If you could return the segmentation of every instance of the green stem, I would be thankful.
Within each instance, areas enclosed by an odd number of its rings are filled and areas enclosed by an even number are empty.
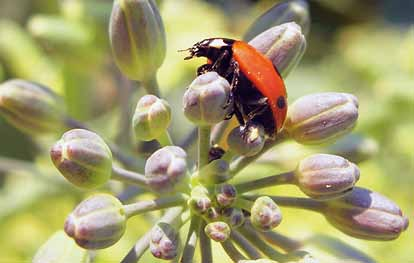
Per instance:
[[[208,238],[204,231],[205,225],[206,227],[206,223],[204,220],[201,222],[201,226],[199,230],[200,244],[201,263],[211,263],[212,261],[212,255],[211,242],[210,238]]]
[[[241,234],[236,230],[233,230],[231,234],[231,238],[245,253],[250,259],[257,259],[261,258],[261,253]]]
[[[264,153],[276,145],[284,141],[288,138],[288,136],[286,132],[282,131],[277,135],[276,139],[272,140],[267,140],[261,152],[253,156],[249,157],[243,156],[239,157],[232,162],[231,161],[230,168],[230,176],[233,177],[251,163],[255,161]]]
[[[125,205],[124,206],[124,210],[127,217],[127,218],[147,212],[157,210],[184,205],[188,197],[182,194],[175,194],[177,195],[166,197],[165,197],[153,200],[141,201],[136,203]]]
[[[219,123],[214,126],[211,135],[211,140],[213,143],[214,144],[219,143],[222,139],[227,128],[231,122],[231,120],[226,120]]]
[[[140,238],[134,246],[123,259],[120,263],[136,263],[141,258],[144,253],[148,248],[150,241],[153,227],[152,229],[148,231],[145,235]],[[184,208],[180,207],[176,207],[178,208],[169,208],[157,223],[162,223],[160,222],[171,224],[178,219],[181,220],[183,219],[179,219],[181,214],[182,214]]]
[[[195,142],[197,138],[198,132],[198,128],[193,128],[182,140],[178,145],[185,150],[188,150]]]
[[[252,244],[264,254],[271,259],[277,261],[282,262],[286,260],[286,256],[283,254],[277,251],[261,239],[256,230],[252,227],[248,221],[246,221],[246,223],[237,230],[244,236]]]
[[[193,262],[193,260],[194,254],[198,239],[199,231],[201,220],[201,218],[197,216],[192,217],[188,233],[184,248],[182,257],[180,261],[182,263],[189,263]]]
[[[247,200],[242,197],[238,198],[237,198],[234,203],[234,206],[242,209],[246,211],[250,212],[251,209],[254,203],[253,201]]]
[[[288,184],[294,184],[295,182],[295,175],[294,171],[290,172],[275,175],[255,180],[249,181],[235,185],[236,188],[238,193],[241,193],[259,189],[270,187],[277,185]]]
[[[132,184],[137,185],[141,187],[149,189],[148,186],[146,177],[144,175],[118,167],[113,165],[112,170],[112,174],[111,179],[112,179]]]
[[[208,164],[208,160],[210,147],[210,133],[211,127],[209,126],[200,126],[198,129],[198,170],[199,170],[207,164]]]
[[[148,79],[142,81],[142,84],[147,93],[150,94],[154,95],[158,97],[160,97],[160,93],[156,76],[156,74],[155,74]]]
[[[132,134],[131,121],[133,113],[133,109],[132,100],[134,92],[138,89],[133,87],[133,83],[129,80],[122,76],[120,76],[119,85],[120,85],[119,90],[119,102],[118,102],[120,110],[120,116],[118,130],[115,141],[117,144],[123,148],[129,148],[132,144]]]
[[[265,240],[271,244],[281,248],[282,249],[287,252],[289,252],[297,250],[303,246],[304,245],[300,242],[296,240],[294,240],[288,237],[272,231],[268,232],[260,232],[259,235],[261,235]]]
[[[171,137],[168,131],[166,130],[158,139],[157,137],[157,140],[160,144],[162,147],[173,145],[174,145]]]
[[[221,243],[221,244],[224,250],[227,254],[234,262],[238,262],[241,260],[246,260],[246,257],[241,254],[238,250],[233,244],[230,240],[227,240]]]
[[[319,201],[308,198],[289,197],[275,196],[269,196],[274,202],[281,206],[291,207],[296,208],[305,209],[317,212],[323,212],[326,207],[326,203],[322,201]],[[244,195],[242,196],[248,199],[253,200],[254,200],[260,197],[260,195]]]

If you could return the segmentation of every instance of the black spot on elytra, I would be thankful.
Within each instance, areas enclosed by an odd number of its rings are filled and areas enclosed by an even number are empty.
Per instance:
[[[279,109],[283,109],[286,105],[285,98],[282,96],[280,96],[277,100],[277,105]]]

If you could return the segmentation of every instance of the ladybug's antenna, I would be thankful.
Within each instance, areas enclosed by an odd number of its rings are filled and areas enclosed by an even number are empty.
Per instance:
[[[188,60],[192,58],[193,58],[196,53],[198,49],[194,47],[189,48],[180,50],[177,51],[180,52],[184,52],[188,51],[190,52],[189,56],[185,57],[184,60]]]

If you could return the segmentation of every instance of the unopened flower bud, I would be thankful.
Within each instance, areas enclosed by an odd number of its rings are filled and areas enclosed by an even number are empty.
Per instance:
[[[299,164],[295,172],[296,176],[297,184],[299,187],[305,194],[314,199],[325,199],[337,197],[344,194],[352,189],[359,178],[360,173],[358,167],[354,164],[339,156],[326,154],[315,154],[303,159]]]
[[[253,156],[260,152],[263,148],[265,141],[265,135],[263,126],[258,124],[252,124],[245,127],[237,127],[233,129],[230,133],[227,138],[227,143],[231,151],[237,154],[247,156]]]
[[[306,48],[306,40],[304,35],[302,34],[301,27],[294,22],[290,22],[269,29],[252,39],[249,43],[251,45],[271,60],[273,64],[278,70],[283,77],[286,77],[294,67],[298,64],[304,53]]]
[[[257,229],[261,231],[269,231],[276,227],[281,223],[282,217],[281,211],[274,201],[270,197],[264,196],[260,196],[262,197],[257,198],[254,203],[251,209],[251,222],[253,226]]]
[[[66,220],[64,228],[65,232],[76,241],[77,244],[82,247],[88,249],[101,249],[106,248],[116,243],[121,238],[125,231],[127,218],[126,217],[122,203],[119,200],[112,196],[107,194],[96,194],[81,202],[69,216]]]
[[[187,169],[186,158],[187,156],[184,150],[179,147],[175,146],[167,146],[158,150],[151,155],[147,160],[145,167],[145,175],[148,181],[149,186],[156,192],[161,193],[170,192],[176,190],[180,183],[184,183],[184,179],[186,175]]]
[[[228,223],[231,228],[236,228],[240,226],[244,223],[245,219],[244,213],[243,212],[240,208],[232,207],[226,207],[228,208],[224,208],[221,210],[221,214],[225,222]]]
[[[148,141],[156,139],[166,132],[171,120],[171,109],[167,101],[160,99],[153,95],[144,95],[139,101],[136,108],[135,113],[133,117],[133,126],[135,133],[137,139],[145,141]]]
[[[371,138],[367,138],[360,135],[350,134],[342,138],[329,147],[329,151],[334,154],[342,156],[353,162],[358,163],[367,160],[371,158],[378,153],[378,144],[375,140]]]
[[[213,240],[217,242],[222,242],[226,241],[229,237],[231,232],[231,230],[228,224],[224,222],[218,221],[207,224],[204,230],[207,236]]]
[[[185,116],[191,121],[199,125],[210,125],[215,124],[225,119],[228,114],[232,111],[232,107],[230,95],[231,90],[229,82],[215,72],[209,72],[197,77],[190,85],[186,91],[183,98],[183,104]]]
[[[112,11],[109,28],[109,32],[113,55],[118,66],[123,73],[129,78],[133,80],[145,80],[154,75],[165,59],[166,47],[165,32],[162,20],[157,7],[153,0],[115,0]]]
[[[347,133],[355,126],[358,115],[358,101],[356,97],[350,94],[344,93],[337,93],[329,92],[327,93],[320,93],[308,95],[300,98],[291,105],[284,126],[290,136],[298,142],[304,144],[318,144],[330,141]]]
[[[328,201],[327,209],[324,211],[324,215],[331,224],[346,234],[357,238],[373,240],[389,240],[396,239],[408,226],[408,218],[403,215],[401,209],[393,202],[381,194],[362,188],[356,187],[350,193],[342,197]]]
[[[216,186],[216,200],[218,205],[223,207],[230,206],[235,200],[237,195],[237,191],[235,187],[233,185],[229,184],[223,184]]]
[[[50,155],[53,162],[56,167],[65,177],[69,181],[75,185],[82,188],[95,188],[104,184],[110,179],[112,171],[112,154],[109,148],[100,136],[90,131],[81,129],[73,129],[63,134],[62,138],[51,147]]]
[[[153,256],[160,259],[169,260],[173,259],[177,256],[178,252],[179,246],[180,241],[178,232],[169,224],[160,222],[152,229],[150,243],[150,250]]]
[[[201,215],[201,214],[205,214],[211,206],[211,201],[208,195],[208,193],[207,189],[201,186],[197,186],[192,189],[190,199],[188,200],[188,204],[191,210],[195,213]]]
[[[56,94],[46,87],[39,84],[23,80],[15,79],[0,84],[0,113],[13,125],[24,132],[32,134],[38,134],[54,132],[58,131],[63,128],[63,113],[62,102]]]

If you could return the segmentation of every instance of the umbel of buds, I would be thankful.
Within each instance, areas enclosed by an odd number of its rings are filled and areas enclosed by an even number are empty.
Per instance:
[[[227,143],[231,151],[240,155],[249,156],[253,156],[260,152],[263,148],[265,142],[264,127],[258,124],[252,124],[246,127],[237,127],[233,129],[230,133],[227,138]]]
[[[336,197],[344,194],[352,189],[359,178],[359,170],[356,165],[339,156],[326,154],[315,154],[303,159],[299,164],[295,172],[297,183],[296,183],[305,194],[315,199],[326,199]]]
[[[190,85],[184,94],[183,101],[184,113],[187,118],[194,123],[202,126],[215,124],[223,120],[232,110],[230,94],[231,90],[230,85],[227,80],[220,76],[215,72],[209,72],[197,77]]]
[[[90,131],[82,129],[73,129],[63,134],[62,138],[51,148],[50,153],[51,158],[55,166],[65,177],[69,181],[75,185],[82,188],[95,188],[104,184],[110,179],[112,171],[112,154],[109,148],[100,136]]]
[[[32,134],[38,134],[55,132],[63,128],[63,112],[62,103],[56,94],[46,87],[39,84],[23,80],[15,79],[4,82],[0,86],[0,112],[10,123],[24,132]]]
[[[157,258],[168,260],[174,259],[178,253],[179,245],[180,241],[178,233],[174,227],[169,224],[160,222],[152,229],[150,241],[150,250],[153,255]]]
[[[144,95],[138,102],[132,122],[135,133],[137,139],[145,141],[148,141],[156,139],[166,132],[171,120],[171,109],[168,102],[153,95]]]
[[[125,230],[127,220],[122,203],[117,199],[111,195],[107,194],[96,194],[81,202],[69,216],[66,220],[64,229],[67,234],[74,239],[79,246],[88,249],[100,249],[108,247],[117,242],[122,236]]]
[[[153,153],[148,159],[145,165],[145,176],[147,179],[148,184],[153,191],[160,193],[170,192],[176,190],[185,183],[185,179],[187,170],[186,158],[187,156],[185,151],[179,147],[175,146],[167,146],[160,149]]]
[[[165,32],[162,20],[157,7],[153,0],[115,0],[112,11],[109,28],[109,34],[114,58],[121,71],[129,78],[133,80],[146,80],[154,75],[162,63],[165,57],[166,47]]]
[[[350,94],[328,92],[330,93],[321,93],[313,94],[302,97],[297,100],[290,106],[287,118],[285,122],[285,128],[289,135],[298,142],[304,144],[318,144],[330,141],[349,132],[355,126],[358,115],[358,101],[356,97]]]
[[[253,226],[257,229],[261,231],[269,231],[276,227],[281,223],[282,217],[281,211],[274,201],[270,197],[264,196],[260,196],[262,197],[257,198],[254,203],[251,209],[251,222]]]

